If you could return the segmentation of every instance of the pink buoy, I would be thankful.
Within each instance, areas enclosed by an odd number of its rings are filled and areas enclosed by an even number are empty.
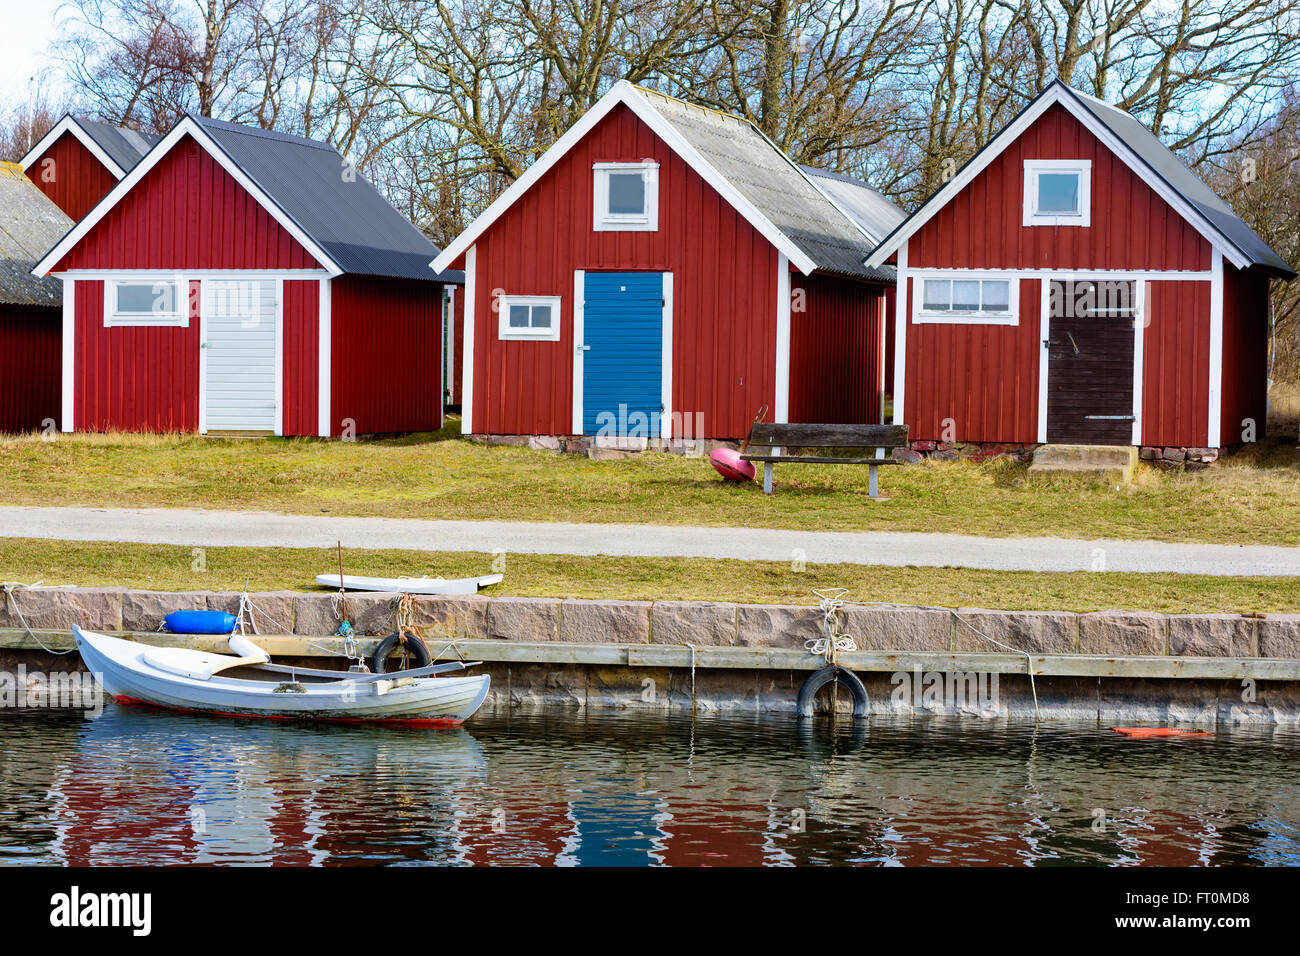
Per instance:
[[[750,481],[755,478],[756,470],[754,463],[741,459],[741,453],[733,449],[725,448],[719,448],[710,455],[711,464],[726,480],[739,482]]]

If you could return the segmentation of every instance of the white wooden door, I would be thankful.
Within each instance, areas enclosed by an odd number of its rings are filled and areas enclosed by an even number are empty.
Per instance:
[[[278,362],[279,320],[278,283],[273,279],[250,279],[246,280],[203,280],[203,330],[202,353],[205,371],[205,431],[236,430],[278,432]]]

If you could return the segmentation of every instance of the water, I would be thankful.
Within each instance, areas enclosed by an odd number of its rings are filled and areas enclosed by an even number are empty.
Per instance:
[[[98,720],[51,712],[9,712],[0,717],[0,863],[139,864],[175,863],[655,865],[923,864],[1300,865],[1299,731],[1273,728],[1230,729],[1199,739],[1131,740],[1097,725],[1000,723],[970,719],[872,720],[864,731],[780,718],[688,718],[560,711],[539,716],[479,715],[463,730],[442,731],[229,720],[171,715],[110,704]]]

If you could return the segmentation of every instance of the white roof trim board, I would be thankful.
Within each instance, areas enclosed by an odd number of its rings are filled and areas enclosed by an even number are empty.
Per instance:
[[[1287,268],[1276,254],[1264,247],[1277,264],[1261,259],[1222,230],[1191,200],[1174,186],[1145,158],[1094,113],[1093,108],[1110,110],[1122,118],[1133,119],[1122,110],[1074,90],[1058,79],[1054,81],[1006,127],[964,165],[951,180],[938,190],[876,247],[865,260],[867,266],[880,266],[1023,133],[1051,106],[1059,103],[1152,189],[1217,248],[1240,270],[1257,264]],[[1236,218],[1226,206],[1215,197],[1222,209],[1219,213]],[[1249,227],[1238,219],[1241,228],[1250,233]],[[1085,100],[1092,102],[1096,107],[1085,105]],[[1261,247],[1263,241],[1254,237]]]
[[[151,170],[185,135],[189,135],[215,160],[297,241],[302,245],[331,276],[341,275],[344,270],[309,236],[252,180],[236,165],[197,122],[186,116],[126,175],[33,268],[33,275],[44,276]]]
[[[29,169],[30,165],[63,135],[69,132],[100,162],[119,180],[125,175],[125,170],[105,152],[98,142],[94,140],[71,114],[66,114],[47,134],[24,155],[19,164],[26,173]]]
[[[522,196],[575,145],[618,105],[625,105],[717,192],[782,254],[806,276],[820,266],[796,241],[783,232],[690,143],[653,105],[650,98],[661,94],[647,94],[624,79],[619,82],[568,130],[430,264],[435,272],[443,272],[463,254]],[[852,229],[871,241],[859,224],[844,212],[835,201],[796,165],[790,162],[798,174],[837,212],[841,214]],[[782,158],[785,154],[773,145]]]

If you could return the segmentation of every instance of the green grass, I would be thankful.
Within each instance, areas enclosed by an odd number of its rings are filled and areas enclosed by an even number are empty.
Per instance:
[[[867,495],[867,469],[856,466],[777,466],[777,494],[766,498],[757,484],[724,484],[704,459],[652,453],[612,462],[513,447],[488,447],[454,437],[458,422],[452,420],[444,432],[357,443],[303,439],[209,439],[182,436],[94,435],[0,437],[0,501],[7,504],[209,508],[391,517],[765,526],[795,529],[929,531],[1000,536],[1065,536],[1300,545],[1300,470],[1293,442],[1261,443],[1200,473],[1165,472],[1141,465],[1131,486],[1119,490],[1100,481],[1066,476],[1029,479],[1026,465],[1005,460],[924,464],[883,470],[880,483],[887,500],[872,502]]]
[[[556,555],[508,555],[504,582],[484,593],[531,596],[657,600],[708,600],[750,603],[815,603],[812,588],[846,586],[851,601],[1018,609],[1058,609],[1067,610],[1140,609],[1176,613],[1205,612],[1300,612],[1300,579],[1232,578],[1164,574],[1003,572],[946,568],[904,568],[852,565],[814,566],[796,572],[789,563],[694,559],[583,557]],[[88,586],[118,585],[157,590],[240,590],[246,582],[252,590],[312,590],[315,576],[337,566],[334,550],[222,548],[204,549],[204,571],[194,571],[195,556],[189,547],[0,538],[0,580]],[[344,563],[348,573],[464,576],[488,572],[492,556],[467,553],[347,550]]]

